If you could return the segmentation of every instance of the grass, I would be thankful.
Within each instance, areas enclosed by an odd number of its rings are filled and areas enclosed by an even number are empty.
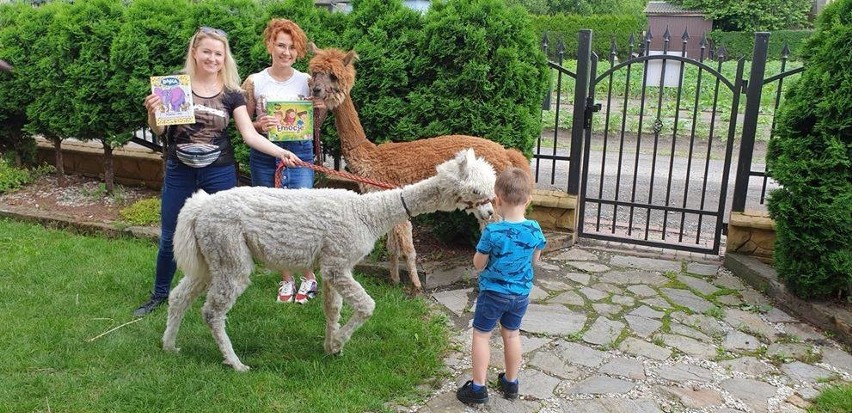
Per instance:
[[[814,401],[813,405],[808,408],[808,413],[845,413],[849,412],[852,405],[852,383],[843,385],[831,387],[823,391]]]
[[[406,299],[402,290],[370,278],[358,277],[377,303],[373,318],[357,331],[340,356],[326,356],[323,351],[324,317],[319,299],[304,306],[278,305],[273,301],[279,276],[269,271],[257,271],[252,284],[229,314],[228,332],[242,361],[254,368],[242,375],[221,364],[222,357],[199,313],[201,299],[188,311],[178,337],[179,355],[161,351],[160,341],[165,325],[165,309],[93,340],[94,337],[131,320],[132,309],[146,298],[152,282],[156,246],[147,241],[132,239],[108,239],[80,235],[0,218],[0,297],[0,342],[4,349],[0,366],[0,406],[15,411],[99,412],[240,411],[331,411],[340,412],[391,411],[393,403],[408,403],[424,396],[418,386],[443,373],[443,356],[448,348],[448,332],[444,317],[433,315],[423,299]],[[344,311],[344,321],[352,313]]]

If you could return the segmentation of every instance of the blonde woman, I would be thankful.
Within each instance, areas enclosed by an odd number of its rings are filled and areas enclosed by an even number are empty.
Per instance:
[[[166,167],[161,197],[161,231],[153,291],[149,299],[134,311],[134,316],[140,317],[148,314],[167,301],[172,280],[176,271],[172,245],[178,213],[186,200],[199,189],[211,193],[235,187],[237,182],[234,154],[227,132],[228,123],[232,117],[245,142],[251,147],[281,160],[289,166],[298,158],[291,152],[271,143],[257,132],[253,126],[241,90],[237,67],[230,50],[227,35],[223,30],[202,26],[190,39],[183,72],[190,75],[194,106],[195,123],[165,127],[156,125],[155,113],[163,102],[155,93],[148,96],[143,100],[148,113],[148,123],[153,133],[164,138],[168,143],[165,159]]]

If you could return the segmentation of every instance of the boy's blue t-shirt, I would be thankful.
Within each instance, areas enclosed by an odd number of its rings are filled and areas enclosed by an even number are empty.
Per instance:
[[[520,222],[509,222],[503,221],[490,224],[486,226],[477,245],[476,250],[480,253],[490,255],[486,266],[479,276],[479,288],[482,292],[486,290],[505,294],[528,295],[532,289],[533,271],[532,257],[535,249],[544,249],[546,242],[542,231],[538,223],[533,220],[527,220]]]

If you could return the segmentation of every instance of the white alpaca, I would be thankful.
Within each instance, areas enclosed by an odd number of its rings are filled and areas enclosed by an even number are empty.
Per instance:
[[[340,189],[302,189],[294,190],[258,187],[241,187],[209,195],[201,191],[188,200],[179,214],[174,242],[175,259],[185,275],[170,295],[167,325],[163,338],[163,349],[176,352],[175,339],[186,309],[197,296],[207,290],[207,296],[201,311],[224,357],[224,362],[238,371],[248,370],[235,353],[225,329],[226,314],[250,283],[249,278],[254,266],[253,257],[273,270],[314,268],[318,264],[322,278],[326,327],[324,347],[327,353],[339,353],[354,332],[372,315],[376,303],[352,276],[352,268],[372,250],[376,241],[396,224],[423,213],[480,207],[480,212],[494,213],[488,200],[493,198],[495,174],[490,164],[467,149],[436,168],[437,176],[398,189],[362,194]],[[345,326],[340,327],[340,312],[344,299],[355,309]]]

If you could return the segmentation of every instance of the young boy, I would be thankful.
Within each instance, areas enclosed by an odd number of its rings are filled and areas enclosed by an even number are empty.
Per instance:
[[[496,200],[495,207],[504,220],[490,224],[484,229],[473,259],[475,268],[481,271],[479,278],[479,290],[473,322],[472,350],[473,380],[467,381],[457,392],[457,399],[463,403],[480,404],[488,401],[488,393],[485,385],[490,353],[489,341],[494,328],[499,320],[504,348],[505,372],[498,375],[499,386],[506,399],[518,398],[518,377],[521,361],[521,345],[519,329],[528,305],[533,277],[533,263],[538,260],[546,242],[538,222],[525,218],[525,209],[530,203],[533,184],[530,175],[518,168],[510,167],[498,175],[495,185]]]

